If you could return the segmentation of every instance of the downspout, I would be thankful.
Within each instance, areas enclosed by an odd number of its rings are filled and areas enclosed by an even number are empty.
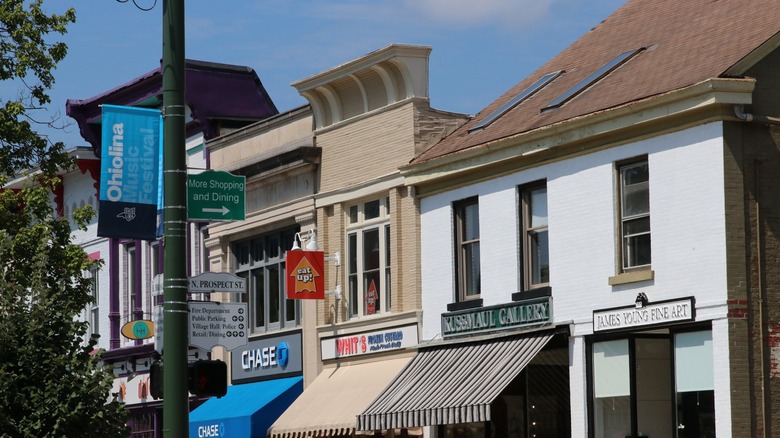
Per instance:
[[[762,415],[762,428],[764,437],[770,436],[766,427],[770,427],[767,416],[771,416],[771,408],[768,404],[767,399],[767,388],[769,384],[769,378],[766,366],[767,349],[766,336],[766,328],[764,325],[764,304],[765,296],[763,266],[763,244],[761,224],[760,205],[760,173],[759,168],[760,164],[760,160],[754,160],[755,178],[756,206],[755,217],[757,256],[757,279],[758,297],[757,308],[759,327],[761,383]]]
[[[740,104],[733,104],[733,110],[735,115],[738,119],[742,121],[770,125],[780,125],[780,117],[765,116],[752,114],[745,111],[744,105]]]

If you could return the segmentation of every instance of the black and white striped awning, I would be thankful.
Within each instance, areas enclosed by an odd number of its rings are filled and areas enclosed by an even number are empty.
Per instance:
[[[376,430],[491,421],[490,405],[509,384],[554,336],[554,331],[544,331],[515,336],[455,344],[442,344],[435,347],[421,348],[419,352],[387,387],[357,418],[357,430]]]

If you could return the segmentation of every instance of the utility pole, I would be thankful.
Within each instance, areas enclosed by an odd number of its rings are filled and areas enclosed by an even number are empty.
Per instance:
[[[188,332],[188,319],[186,255],[187,216],[186,195],[187,169],[186,165],[184,105],[185,57],[184,0],[163,0],[163,59],[162,63],[164,152],[163,157],[164,202],[163,225],[164,242],[163,323],[163,433],[165,438],[184,438],[188,437],[189,417],[187,372]]]

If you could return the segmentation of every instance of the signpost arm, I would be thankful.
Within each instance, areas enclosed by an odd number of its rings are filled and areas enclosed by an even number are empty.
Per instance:
[[[163,320],[165,328],[163,335],[164,350],[163,355],[163,433],[165,438],[184,438],[188,435],[189,421],[187,371],[187,357],[188,343],[187,339],[188,316],[186,258],[181,256],[186,253],[186,233],[187,227],[186,204],[186,165],[184,105],[185,57],[184,0],[163,0],[163,58],[162,67],[164,131],[164,210],[163,223],[164,245]]]

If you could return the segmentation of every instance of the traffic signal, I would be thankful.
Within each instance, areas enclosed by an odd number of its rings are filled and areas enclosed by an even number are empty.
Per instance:
[[[189,392],[195,395],[204,396],[210,396],[223,397],[227,392],[227,366],[225,362],[218,360],[199,360],[189,364]]]
[[[150,370],[150,395],[155,399],[161,399],[163,396],[163,363],[160,361],[156,361],[151,364]]]

